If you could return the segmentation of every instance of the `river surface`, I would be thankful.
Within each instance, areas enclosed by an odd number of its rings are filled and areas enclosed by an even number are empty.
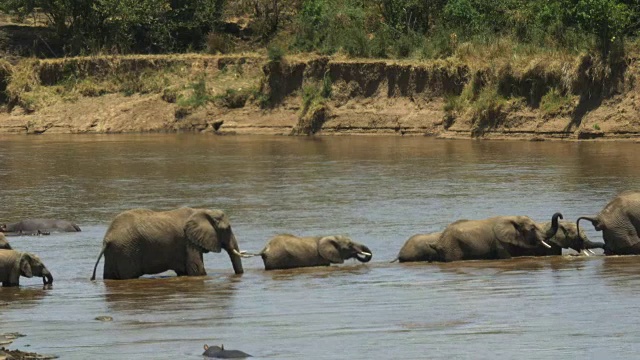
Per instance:
[[[10,239],[14,248],[38,254],[56,277],[52,289],[42,290],[42,280],[21,278],[21,288],[0,288],[0,331],[26,334],[9,347],[73,359],[199,359],[206,344],[242,350],[262,359],[637,359],[640,337],[640,257],[566,256],[436,264],[421,263],[407,264],[389,263],[412,234],[438,231],[457,219],[523,214],[543,223],[557,210],[570,220],[597,213],[619,191],[636,188],[640,174],[640,143],[446,141],[420,137],[283,137],[172,135],[19,136],[0,137],[0,223],[28,217],[62,218],[78,222],[83,232]],[[129,281],[102,281],[102,260],[96,281],[88,281],[110,220],[121,211],[141,207],[163,210],[181,206],[220,208],[227,213],[242,250],[258,252],[274,234],[287,232],[302,235],[345,234],[371,247],[374,257],[367,265],[350,260],[339,266],[265,272],[260,257],[243,260],[245,275],[235,277],[226,254],[204,254],[208,277],[176,277],[170,272]],[[589,225],[587,233],[592,240],[602,239]],[[112,322],[94,320],[98,316],[112,316]]]

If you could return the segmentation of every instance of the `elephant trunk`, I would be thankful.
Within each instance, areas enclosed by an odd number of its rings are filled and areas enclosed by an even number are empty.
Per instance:
[[[234,234],[231,231],[230,238],[228,248],[225,249],[227,252],[231,261],[235,274],[241,274],[244,272],[241,259],[241,254],[239,250],[238,244]]]
[[[372,253],[370,249],[364,245],[362,245],[358,251],[355,256],[357,260],[364,263],[369,262],[372,258]]]
[[[586,249],[590,249],[599,248],[604,249],[605,244],[602,242],[593,242],[587,239],[586,238],[583,242],[585,250]]]
[[[551,228],[544,234],[544,238],[541,242],[545,247],[550,248],[552,247],[546,242],[546,241],[554,237],[557,232],[559,228],[559,223],[558,219],[563,219],[563,215],[561,213],[557,212],[553,214],[551,224]]]
[[[554,237],[557,232],[559,228],[559,223],[558,219],[563,219],[563,215],[561,213],[557,212],[553,214],[551,224],[551,228],[546,232],[545,236],[545,240],[552,239],[550,238]]]
[[[600,247],[599,244],[602,244],[602,248],[604,249],[604,243],[593,243],[587,239],[583,239],[579,224],[580,220],[586,220],[590,221],[597,231],[601,230],[600,226],[598,219],[594,217],[583,216],[576,219],[576,227],[578,235],[578,239],[581,244],[581,250],[589,249],[591,244],[592,248]]]
[[[44,285],[51,285],[53,282],[53,277],[49,270],[45,268],[44,268],[42,272],[43,281]]]

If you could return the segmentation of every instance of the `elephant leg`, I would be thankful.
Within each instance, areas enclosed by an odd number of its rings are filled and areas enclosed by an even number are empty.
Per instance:
[[[187,245],[186,254],[186,262],[185,271],[181,271],[175,270],[178,276],[182,276],[186,275],[191,276],[202,276],[207,275],[204,267],[203,256],[201,251],[193,246]]]
[[[105,260],[104,262],[103,279],[114,279],[119,280],[134,279],[144,275],[140,263],[142,260],[131,255],[124,251],[120,251],[119,246],[109,246],[106,250],[104,256]]]
[[[495,257],[493,258],[498,259],[509,259],[512,257],[510,253],[505,247],[500,244],[496,244],[495,248],[493,252]]]

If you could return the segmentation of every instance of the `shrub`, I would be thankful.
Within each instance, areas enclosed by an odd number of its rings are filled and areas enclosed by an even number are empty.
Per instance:
[[[268,58],[270,62],[278,63],[281,62],[285,54],[285,51],[281,47],[276,45],[272,45],[267,49],[268,53]]]
[[[189,96],[179,96],[177,103],[180,108],[196,109],[205,105],[212,100],[212,98],[207,89],[205,77],[202,77],[195,82],[189,85],[187,88],[191,90]]]

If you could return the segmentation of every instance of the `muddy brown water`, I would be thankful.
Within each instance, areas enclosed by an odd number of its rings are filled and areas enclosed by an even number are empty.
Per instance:
[[[0,222],[28,217],[53,217],[75,220],[83,229],[83,233],[11,238],[14,247],[39,254],[56,278],[52,290],[41,290],[41,279],[22,279],[22,288],[0,288],[0,332],[24,333],[9,347],[73,359],[152,358],[156,359],[199,358],[205,343],[239,349],[264,359],[355,359],[636,358],[640,328],[636,315],[640,293],[640,257],[579,257],[567,256],[496,261],[473,261],[444,264],[390,264],[405,240],[413,234],[437,231],[456,219],[521,213],[546,222],[554,211],[562,211],[566,220],[598,212],[618,191],[635,188],[640,176],[640,143],[603,143],[448,141],[419,137],[351,137],[309,138],[235,136],[223,137],[186,135],[41,136],[0,137]],[[284,231],[302,235],[345,234],[368,245],[375,255],[368,265],[349,261],[340,266],[264,272],[260,258],[245,259],[245,275],[235,277],[225,254],[205,254],[206,277],[178,278],[169,272],[132,281],[102,281],[100,265],[97,282],[88,281],[106,229],[117,212],[136,207],[164,209],[182,206],[221,208],[229,215],[242,250],[259,251],[270,236]],[[591,240],[602,238],[588,227]],[[112,317],[111,321],[96,321],[99,316]]]

